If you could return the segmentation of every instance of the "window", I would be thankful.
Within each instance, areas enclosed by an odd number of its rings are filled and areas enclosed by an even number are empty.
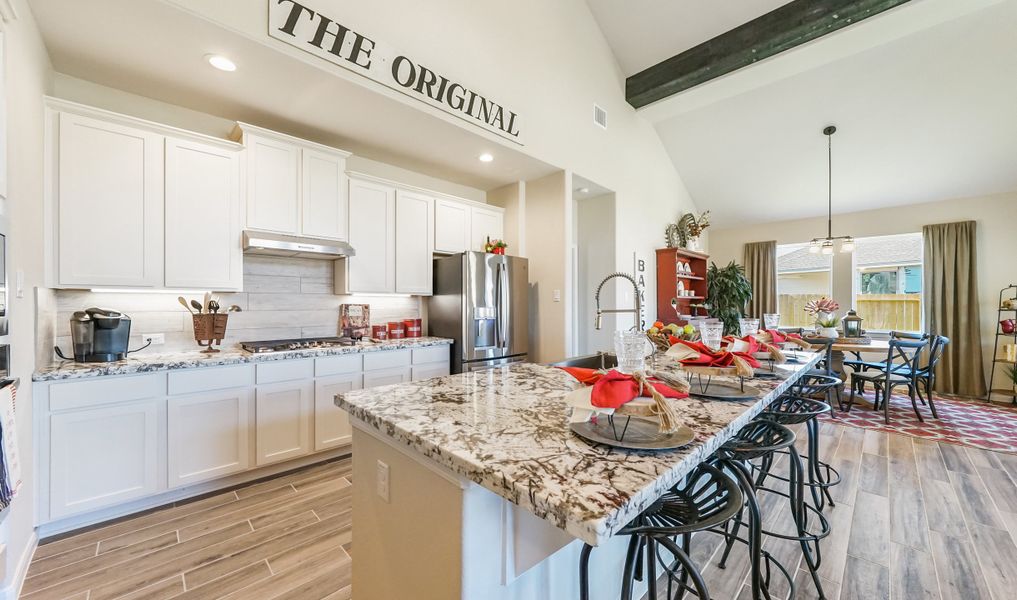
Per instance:
[[[853,258],[853,286],[855,297],[855,310],[863,319],[863,328],[870,331],[887,331],[894,330],[914,332],[922,331],[922,308],[923,256],[922,237],[920,233],[858,238]]]
[[[832,256],[815,253],[809,253],[809,244],[788,244],[777,246],[777,289],[780,317],[780,325],[784,327],[812,327],[816,319],[804,311],[805,303],[824,296],[830,297],[832,293],[831,273]]]

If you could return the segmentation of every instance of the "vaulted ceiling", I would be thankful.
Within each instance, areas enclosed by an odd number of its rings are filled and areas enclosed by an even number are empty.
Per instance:
[[[826,214],[826,140],[820,131],[829,123],[840,127],[834,138],[834,213],[840,213],[953,198],[971,197],[1017,190],[1017,121],[1013,110],[1017,100],[1017,0],[914,0],[907,4],[800,47],[673,96],[639,110],[654,126],[699,208],[712,210],[714,224],[724,227]],[[587,0],[627,76],[785,3],[774,0],[719,3],[702,0],[640,2],[640,9],[607,0]]]

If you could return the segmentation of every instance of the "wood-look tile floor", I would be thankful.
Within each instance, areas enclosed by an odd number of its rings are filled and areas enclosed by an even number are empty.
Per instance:
[[[197,599],[334,600],[350,598],[351,562],[351,462],[348,458],[302,469],[273,479],[190,502],[183,502],[40,545],[31,563],[20,598],[27,600]]]
[[[186,599],[333,600],[351,597],[351,462],[347,459],[316,466],[232,491],[137,516],[40,546],[31,564],[21,598],[28,600]],[[823,542],[822,580],[829,600],[891,599],[896,600],[1010,600],[1017,589],[1017,456],[933,443],[914,438],[823,423],[821,455],[843,474],[843,483],[831,489],[837,506],[825,510],[834,530]],[[750,599],[745,552],[735,549],[726,569],[717,568],[719,537],[709,536],[695,539],[692,557],[701,565],[714,600]],[[765,546],[779,561],[795,570],[801,561],[797,544],[769,538]],[[786,505],[765,499],[763,507],[769,527],[787,527]],[[816,598],[808,573],[798,569],[796,581],[802,599]]]

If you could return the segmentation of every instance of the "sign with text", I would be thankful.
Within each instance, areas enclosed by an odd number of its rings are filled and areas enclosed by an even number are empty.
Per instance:
[[[269,0],[269,36],[310,53],[329,62],[365,76],[375,81],[456,116],[507,139],[522,144],[520,137],[520,120],[517,114],[474,90],[416,61],[407,55],[312,8],[307,0]]]
[[[646,282],[647,264],[645,255],[638,252],[633,252],[633,265],[634,263],[633,275],[637,285],[637,290],[640,300],[640,312],[638,322],[640,330],[644,331],[648,329],[646,318],[646,294],[645,296]]]

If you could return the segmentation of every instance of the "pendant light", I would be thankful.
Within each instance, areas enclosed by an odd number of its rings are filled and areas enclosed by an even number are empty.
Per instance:
[[[823,134],[827,136],[828,142],[828,227],[827,236],[823,238],[815,238],[811,241],[809,249],[810,253],[821,253],[825,255],[833,255],[835,242],[840,241],[840,252],[847,253],[854,251],[855,243],[852,236],[832,236],[832,136],[837,130],[835,126],[831,125],[823,129]]]

